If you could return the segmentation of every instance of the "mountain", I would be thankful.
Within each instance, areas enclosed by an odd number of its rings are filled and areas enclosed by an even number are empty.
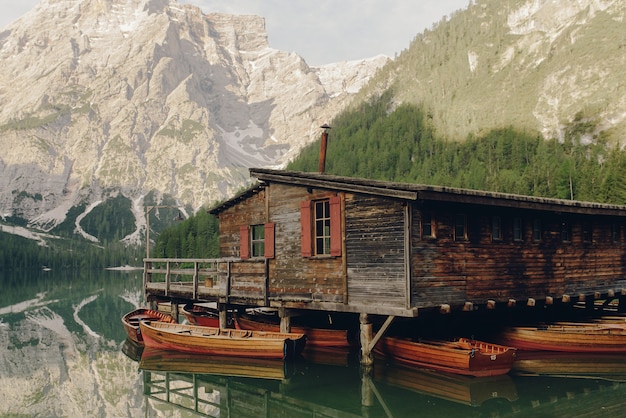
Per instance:
[[[626,2],[617,0],[474,0],[466,10],[457,12],[415,37],[407,49],[371,80],[369,85],[360,94],[363,98],[391,88],[396,104],[409,103],[419,105],[428,111],[429,119],[439,135],[450,140],[463,140],[470,136],[480,136],[492,130],[509,127],[528,132],[538,132],[546,139],[556,138],[562,141],[568,131],[579,130],[583,141],[593,141],[624,145],[626,137],[626,32],[623,27],[626,16]]]
[[[77,231],[88,210],[121,194],[132,202],[138,233],[145,224],[143,208],[167,197],[194,209],[229,196],[249,181],[247,167],[281,167],[321,134],[318,126],[382,93],[393,95],[389,112],[403,104],[417,104],[427,115],[428,127],[439,138],[455,142],[480,137],[498,129],[512,129],[545,138],[623,147],[626,131],[626,109],[624,71],[626,67],[625,2],[616,0],[477,0],[422,33],[393,61],[385,57],[312,68],[299,56],[270,48],[262,17],[202,13],[198,8],[168,0],[42,0],[38,7],[0,33],[0,187],[0,215],[11,220],[22,217],[33,227],[49,231],[73,213]]]
[[[0,33],[0,178],[0,216],[25,219],[31,227],[49,230],[63,222],[72,207],[91,208],[119,193],[132,201],[138,227],[143,224],[145,196],[155,196],[156,204],[164,195],[194,209],[229,196],[249,180],[247,167],[281,166],[298,153],[300,148],[320,136],[320,126],[343,108],[375,71],[390,59],[382,56],[354,63],[345,62],[313,69],[298,55],[270,48],[263,17],[203,13],[200,8],[170,0],[42,0],[37,7]]]

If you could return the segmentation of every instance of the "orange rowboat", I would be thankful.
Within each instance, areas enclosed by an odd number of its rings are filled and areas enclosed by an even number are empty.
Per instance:
[[[300,354],[304,348],[307,337],[303,334],[263,332],[232,329],[226,329],[189,325],[141,321],[140,326],[145,346],[147,347],[191,353],[256,358],[288,358]]]
[[[334,329],[316,328],[305,326],[291,326],[291,332],[301,334],[307,335],[307,345],[319,347],[349,347],[354,344],[349,340],[348,330],[342,329]],[[276,332],[280,332],[280,325],[276,323],[257,321],[245,317],[239,316],[235,318],[235,324],[237,328],[245,330]]]
[[[146,320],[151,321],[159,321],[172,323],[176,322],[173,317],[155,310],[144,308],[140,308],[128,313],[121,318],[122,323],[129,338],[133,341],[139,344],[143,344],[142,337],[139,326],[140,321]]]
[[[516,356],[516,348],[462,338],[454,341],[441,341],[437,340],[415,341],[400,338],[384,337],[376,344],[375,352],[395,362],[411,366],[415,366],[462,375],[479,376],[494,376],[506,374],[511,370]]]
[[[626,329],[622,324],[600,323],[583,323],[571,324],[562,324],[546,325],[538,327],[514,327],[506,329],[502,334],[502,341],[521,350],[539,350],[588,353],[626,353]]]

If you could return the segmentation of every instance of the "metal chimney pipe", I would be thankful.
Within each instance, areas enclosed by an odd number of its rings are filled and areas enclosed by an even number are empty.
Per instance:
[[[323,174],[325,170],[326,151],[327,149],[328,138],[329,130],[332,128],[327,124],[325,124],[320,127],[325,130],[322,133],[321,140],[320,153],[318,171],[321,174]]]

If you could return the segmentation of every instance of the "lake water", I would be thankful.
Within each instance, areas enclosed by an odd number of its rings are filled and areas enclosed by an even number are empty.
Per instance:
[[[53,271],[29,273],[2,275],[0,281],[0,416],[75,417],[343,417],[430,417],[623,416],[626,412],[626,363],[620,355],[603,361],[605,370],[615,366],[615,375],[601,378],[586,376],[574,377],[579,367],[570,364],[563,372],[568,377],[507,376],[478,379],[407,369],[376,362],[371,373],[363,373],[355,354],[343,351],[306,351],[303,359],[295,362],[263,361],[187,356],[142,349],[128,342],[119,318],[142,303],[142,271],[109,271],[75,274]]]

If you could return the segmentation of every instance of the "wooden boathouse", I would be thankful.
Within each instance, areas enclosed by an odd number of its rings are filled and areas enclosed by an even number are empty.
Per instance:
[[[291,310],[309,310],[360,314],[362,350],[367,357],[379,337],[395,317],[416,317],[421,310],[472,310],[480,306],[545,305],[572,301],[619,300],[623,309],[626,295],[626,206],[533,197],[445,187],[377,181],[324,174],[265,169],[250,169],[250,175],[258,180],[257,184],[211,210],[220,220],[220,260],[145,259],[145,286],[147,300],[166,298],[172,300],[217,301],[225,317],[225,309],[240,306],[263,306],[280,308],[283,329],[288,330]],[[368,314],[388,317],[377,337],[373,338]]]

